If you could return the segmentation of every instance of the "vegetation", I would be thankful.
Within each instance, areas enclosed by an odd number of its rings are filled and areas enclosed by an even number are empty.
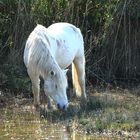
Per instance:
[[[83,136],[86,135],[85,140],[89,135],[93,136],[89,139],[113,140],[112,139],[140,139],[140,98],[137,94],[137,90],[132,91],[119,89],[115,90],[107,90],[103,92],[99,92],[92,89],[88,91],[89,99],[86,104],[80,104],[79,100],[75,98],[70,98],[70,102],[69,107],[67,111],[63,112],[57,109],[55,105],[49,111],[43,104],[40,110],[36,111],[33,106],[33,98],[24,98],[24,95],[19,95],[21,96],[7,98],[7,96],[2,96],[6,101],[4,107],[1,107],[0,110],[2,112],[0,115],[1,120],[0,125],[0,137],[3,139],[9,139],[10,137],[19,138],[17,137],[31,139],[34,137],[48,138],[50,136],[57,135],[57,137],[61,136],[61,128],[66,131],[67,131],[71,139],[75,137],[75,139],[82,139]],[[50,133],[50,129],[52,129],[52,133]]]
[[[114,0],[110,1],[96,0],[74,0],[70,1],[66,0],[14,0],[0,0],[0,62],[2,70],[0,72],[0,86],[6,85],[9,89],[8,83],[11,78],[9,77],[10,73],[7,76],[7,69],[2,68],[5,64],[12,66],[14,70],[17,68],[19,69],[24,69],[23,61],[22,59],[24,46],[27,38],[29,34],[37,24],[42,24],[46,27],[55,22],[69,22],[79,27],[82,31],[84,37],[85,43],[85,50],[87,66],[86,68],[87,78],[88,84],[97,83],[105,83],[105,84],[109,83],[115,85],[120,82],[131,83],[132,81],[135,85],[139,80],[139,69],[140,71],[139,60],[140,56],[139,49],[139,23],[140,13],[138,5],[139,5],[140,1]],[[13,80],[19,75],[15,74],[14,78],[12,78],[12,82],[18,83]],[[26,71],[21,70],[20,76],[21,75]],[[19,90],[24,85],[19,85]],[[7,77],[5,80],[5,76]],[[26,89],[26,83],[25,86]]]
[[[95,92],[94,95],[90,89],[89,91],[90,86],[99,85],[99,88],[112,89],[112,86],[118,88],[118,85],[123,88],[127,86],[133,88],[139,84],[140,80],[140,38],[139,40],[140,32],[140,7],[139,9],[140,0],[69,0],[0,0],[0,89],[4,90],[5,96],[9,91],[17,95],[31,91],[30,79],[28,78],[25,67],[23,63],[23,52],[26,40],[30,33],[37,24],[41,24],[47,27],[51,24],[57,22],[68,22],[73,24],[80,28],[84,37],[86,61],[86,74],[89,100],[86,105],[81,107],[79,102],[71,101],[69,110],[65,113],[59,112],[58,110],[48,111],[47,115],[47,119],[51,121],[62,120],[62,122],[67,118],[70,122],[67,127],[68,131],[75,129],[88,133],[99,133],[112,134],[116,133],[121,137],[123,134],[128,140],[130,135],[127,135],[126,132],[135,133],[140,133],[140,119],[140,108],[139,90],[134,94],[126,90],[121,92],[117,90],[108,94]],[[2,96],[0,90],[0,106],[7,99]]]

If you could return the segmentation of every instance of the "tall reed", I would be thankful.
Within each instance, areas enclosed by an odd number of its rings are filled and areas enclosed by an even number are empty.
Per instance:
[[[116,0],[109,1],[97,0],[70,0],[72,1],[64,0],[1,0],[0,1],[0,64],[8,63],[9,64],[21,66],[23,53],[23,49],[25,45],[26,40],[29,34],[37,24],[42,24],[46,27],[53,23],[58,22],[69,22],[79,27],[82,31],[84,37],[85,45],[86,65],[87,80],[88,84],[93,84],[96,82],[111,83],[115,84],[119,80],[131,80],[136,81],[140,79],[140,69],[139,62],[140,58],[139,39],[139,25],[140,11],[138,5],[140,1],[122,0],[124,1]]]

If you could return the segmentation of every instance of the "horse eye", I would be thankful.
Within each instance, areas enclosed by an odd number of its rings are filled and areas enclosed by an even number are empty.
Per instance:
[[[52,77],[54,75],[54,71],[52,71],[50,73]]]

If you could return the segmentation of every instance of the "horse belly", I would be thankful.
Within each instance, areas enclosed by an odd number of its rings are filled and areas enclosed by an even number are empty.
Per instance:
[[[61,43],[61,44],[59,47],[57,44],[56,48],[57,48],[55,52],[55,59],[60,67],[63,69],[67,68],[72,62],[74,58],[76,53],[72,47],[71,47],[65,43]]]
[[[69,55],[68,56],[66,52],[65,54],[60,55],[62,56],[58,56],[57,55],[56,60],[58,64],[61,68],[61,69],[65,69],[66,68],[70,65],[71,65],[71,64],[73,61],[74,57]]]
[[[71,64],[76,56],[77,56],[81,49],[79,49],[79,48],[81,44],[77,42],[75,44],[74,42],[76,41],[72,40],[66,41],[65,39],[65,43],[62,43],[59,47],[57,44],[57,49],[55,54],[55,58],[59,66],[63,69],[67,68],[70,64],[71,66]],[[78,45],[75,45],[76,44]]]

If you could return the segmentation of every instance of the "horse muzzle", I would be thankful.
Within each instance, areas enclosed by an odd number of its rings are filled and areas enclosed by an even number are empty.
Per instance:
[[[66,111],[68,107],[68,104],[63,105],[58,103],[57,106],[58,109],[64,111]]]

